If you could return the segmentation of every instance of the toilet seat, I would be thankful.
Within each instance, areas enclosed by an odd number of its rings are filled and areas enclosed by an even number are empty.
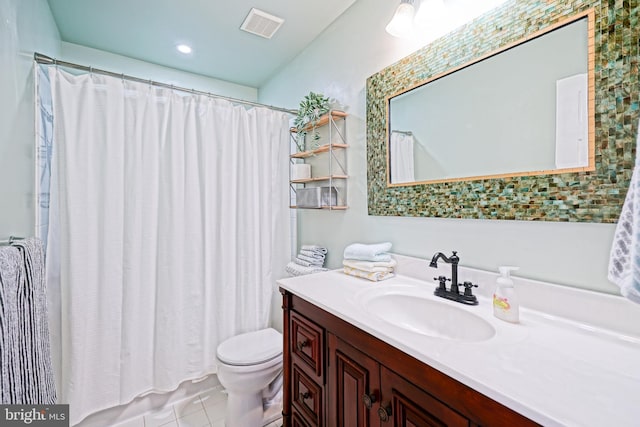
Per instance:
[[[271,328],[260,330],[235,336],[223,342],[218,346],[216,355],[219,361],[226,364],[234,366],[247,366],[259,364],[281,357],[283,350],[283,337],[279,332]]]

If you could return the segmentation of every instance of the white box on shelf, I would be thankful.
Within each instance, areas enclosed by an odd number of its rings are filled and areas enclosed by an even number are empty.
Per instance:
[[[311,178],[311,164],[306,164],[301,163],[299,164],[291,164],[291,180],[298,180],[307,179]]]

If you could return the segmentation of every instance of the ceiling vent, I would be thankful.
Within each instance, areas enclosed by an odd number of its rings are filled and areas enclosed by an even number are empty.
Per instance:
[[[284,19],[275,16],[255,8],[252,8],[240,28],[240,29],[253,34],[269,39],[273,36],[283,23]]]

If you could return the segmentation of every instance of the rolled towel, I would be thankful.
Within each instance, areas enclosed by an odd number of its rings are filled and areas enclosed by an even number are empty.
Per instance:
[[[326,255],[320,252],[316,252],[311,250],[300,249],[299,253],[308,257],[322,259],[324,260],[325,256]]]
[[[391,262],[378,263],[374,262],[360,261],[354,261],[346,259],[342,261],[342,266],[352,268],[359,270],[366,271],[370,273],[393,273],[393,267],[389,267],[377,266],[374,264],[391,264]]]
[[[369,272],[345,266],[343,269],[344,273],[351,276],[362,278],[375,282],[391,278],[395,276],[395,274],[391,272]]]
[[[388,242],[373,244],[365,244],[355,243],[346,247],[344,251],[344,258],[349,260],[376,261],[388,262],[392,260],[391,255],[387,252],[392,248],[392,243]]]
[[[316,265],[309,262],[308,262],[297,257],[293,259],[293,262],[299,265],[307,267]]]
[[[328,251],[327,248],[316,245],[302,245],[301,248],[301,250],[307,250],[317,252],[326,255]]]
[[[285,269],[291,276],[298,276],[316,273],[326,271],[328,271],[328,269],[320,267],[315,266],[307,267],[297,264],[294,262],[289,262]]]
[[[324,258],[315,258],[307,256],[303,254],[299,254],[298,253],[297,258],[301,260],[306,261],[313,265],[317,265],[322,266],[324,263]]]

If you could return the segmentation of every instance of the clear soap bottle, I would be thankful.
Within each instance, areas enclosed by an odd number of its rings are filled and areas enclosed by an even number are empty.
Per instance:
[[[494,316],[502,320],[513,323],[519,323],[519,302],[514,288],[514,284],[509,272],[518,270],[518,267],[506,266],[501,266],[499,269],[500,275],[497,280],[496,287],[493,297],[493,308]]]

